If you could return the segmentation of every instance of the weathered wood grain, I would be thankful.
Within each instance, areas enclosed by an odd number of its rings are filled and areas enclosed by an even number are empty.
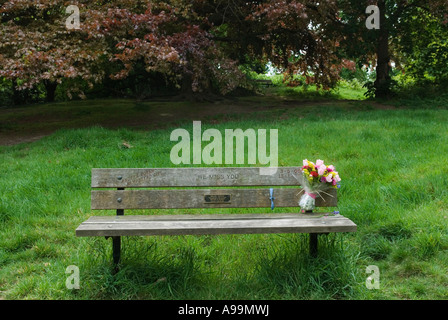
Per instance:
[[[76,236],[139,236],[162,235],[191,235],[222,234],[250,234],[273,233],[317,233],[340,232],[352,232],[356,231],[356,225],[350,220],[341,216],[305,217],[305,215],[297,214],[295,215],[276,217],[272,215],[262,218],[257,215],[250,218],[249,215],[215,215],[210,217],[198,219],[187,218],[188,219],[179,218],[170,220],[154,219],[155,216],[134,216],[106,217],[90,219],[80,225],[76,231]]]
[[[104,169],[92,169],[92,188],[134,188],[157,187],[200,187],[223,186],[296,186],[300,185],[301,176],[299,167],[282,167],[276,168],[275,174],[269,175],[264,175],[260,174],[260,170],[265,170],[269,168],[251,167],[200,167],[196,168],[148,168],[132,169],[128,168]]]
[[[165,208],[169,209],[186,208],[257,208],[262,207],[271,208],[270,191],[268,188],[256,189],[234,189],[181,189],[158,190],[92,190],[91,195],[91,206],[92,210],[103,209],[161,209]],[[301,188],[273,188],[274,203],[275,207],[298,207],[298,201],[303,192]],[[316,207],[332,207],[337,206],[337,194],[336,189],[329,189],[327,195],[322,193],[323,198],[316,196]]]
[[[205,220],[214,219],[216,220],[234,218],[242,220],[247,219],[273,219],[271,218],[280,219],[310,219],[326,217],[330,217],[334,219],[340,218],[347,219],[339,214],[337,215],[329,212],[325,213],[320,212],[320,213],[315,212],[311,213],[299,213],[298,211],[294,213],[238,213],[224,214],[220,213],[212,214],[175,214],[139,215],[117,216],[91,216],[85,223],[98,223],[111,221],[111,217],[115,221],[120,221],[124,219],[129,222],[133,220],[138,221],[144,220],[149,221],[162,221],[185,220]]]

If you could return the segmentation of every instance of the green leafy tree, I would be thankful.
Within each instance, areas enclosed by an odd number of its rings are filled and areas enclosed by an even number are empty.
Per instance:
[[[399,68],[405,73],[413,78],[419,83],[431,82],[434,83],[440,83],[448,79],[448,24],[446,19],[435,17],[422,9],[422,13],[415,17],[409,22],[407,32],[397,41],[395,51],[403,53],[395,59]]]
[[[338,6],[341,12],[340,30],[344,35],[344,39],[341,43],[341,47],[348,56],[355,57],[362,63],[376,65],[376,79],[373,85],[376,97],[388,97],[391,92],[391,78],[392,62],[401,63],[409,62],[408,58],[414,54],[415,47],[409,45],[410,35],[419,41],[423,41],[432,30],[431,26],[426,25],[427,19],[421,19],[422,15],[435,20],[442,24],[446,23],[448,8],[446,1],[440,0],[425,1],[421,0],[401,0],[397,1],[387,0],[368,0],[364,1],[350,0],[338,0]],[[365,11],[368,5],[376,5],[379,10],[379,29],[368,29],[364,23],[368,15]],[[415,32],[416,25],[419,31]],[[359,18],[364,16],[364,20]]]

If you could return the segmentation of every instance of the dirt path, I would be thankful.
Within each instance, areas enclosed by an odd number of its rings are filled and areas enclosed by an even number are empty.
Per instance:
[[[195,120],[208,121],[213,124],[219,121],[225,121],[236,115],[245,115],[269,111],[302,108],[319,105],[324,106],[346,106],[357,109],[357,105],[367,102],[342,100],[329,100],[309,101],[288,99],[270,96],[235,99],[225,99],[212,102],[206,102],[152,101],[140,102],[132,100],[95,100],[78,102],[37,105],[14,108],[6,108],[0,109],[0,145],[9,146],[21,143],[34,142],[63,128],[82,128],[96,125],[108,128],[129,127],[139,128],[144,130],[159,129],[175,125],[181,121]],[[377,109],[390,109],[394,107],[371,102],[367,103]]]
[[[39,134],[29,136],[25,135],[9,136],[1,137],[0,135],[0,145],[11,146],[9,145],[14,145],[22,143],[33,142],[41,139],[48,135],[52,134],[50,133],[48,134],[43,134],[39,135]]]

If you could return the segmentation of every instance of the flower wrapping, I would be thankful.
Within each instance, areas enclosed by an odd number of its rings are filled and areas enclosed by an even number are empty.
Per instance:
[[[331,188],[339,188],[339,183],[341,180],[338,173],[333,165],[326,166],[323,161],[318,159],[315,163],[305,159],[301,168],[302,175],[301,184],[303,188],[303,194],[299,200],[299,205],[302,211],[307,211],[314,210],[316,196],[320,196],[320,193]]]
[[[316,198],[315,194],[311,193],[305,192],[301,197],[299,201],[299,206],[300,206],[302,210],[307,211],[313,210],[315,207],[315,198]]]

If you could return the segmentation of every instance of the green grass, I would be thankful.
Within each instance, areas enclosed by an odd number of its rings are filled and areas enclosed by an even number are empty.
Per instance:
[[[108,129],[97,126],[80,129],[63,129],[36,142],[0,148],[0,298],[14,299],[448,299],[448,276],[446,270],[448,263],[448,162],[448,102],[444,100],[436,105],[426,104],[423,109],[409,108],[379,110],[364,102],[348,102],[310,106],[306,108],[284,108],[203,120],[203,130],[212,127],[224,132],[226,128],[279,129],[279,166],[299,166],[304,158],[324,160],[335,165],[342,178],[338,210],[358,224],[358,233],[336,234],[321,237],[318,259],[308,258],[307,235],[244,235],[149,237],[123,237],[122,269],[114,275],[111,261],[111,243],[103,238],[77,238],[73,232],[79,224],[93,214],[115,214],[109,211],[91,212],[90,207],[90,174],[93,167],[172,167],[170,133],[175,127],[193,128],[190,120],[162,129],[147,131],[124,129]],[[368,290],[365,285],[367,276],[365,270],[368,265],[378,265],[380,272],[380,290]],[[77,265],[80,271],[80,290],[70,290],[65,287],[66,267]],[[133,148],[123,147],[123,141],[128,142]]]
[[[336,87],[330,90],[318,90],[315,85],[308,85],[296,87],[288,87],[280,84],[276,87],[270,88],[270,92],[280,96],[291,97],[295,97],[306,98],[310,100],[318,100],[327,99],[340,100],[344,99],[357,100],[364,100],[367,98],[363,95],[365,91],[360,84],[355,81],[349,82],[345,81],[341,81]]]
[[[257,79],[271,80],[273,84],[273,87],[266,88],[260,87],[261,92],[289,98],[296,98],[301,100],[305,100],[317,101],[325,99],[340,100],[365,100],[366,98],[364,94],[366,90],[359,81],[355,79],[351,80],[341,80],[335,87],[330,90],[317,89],[316,85],[312,84],[306,84],[303,78],[300,81],[300,85],[293,87],[287,86],[283,81],[283,75],[274,75],[272,76],[251,74],[252,78]]]

